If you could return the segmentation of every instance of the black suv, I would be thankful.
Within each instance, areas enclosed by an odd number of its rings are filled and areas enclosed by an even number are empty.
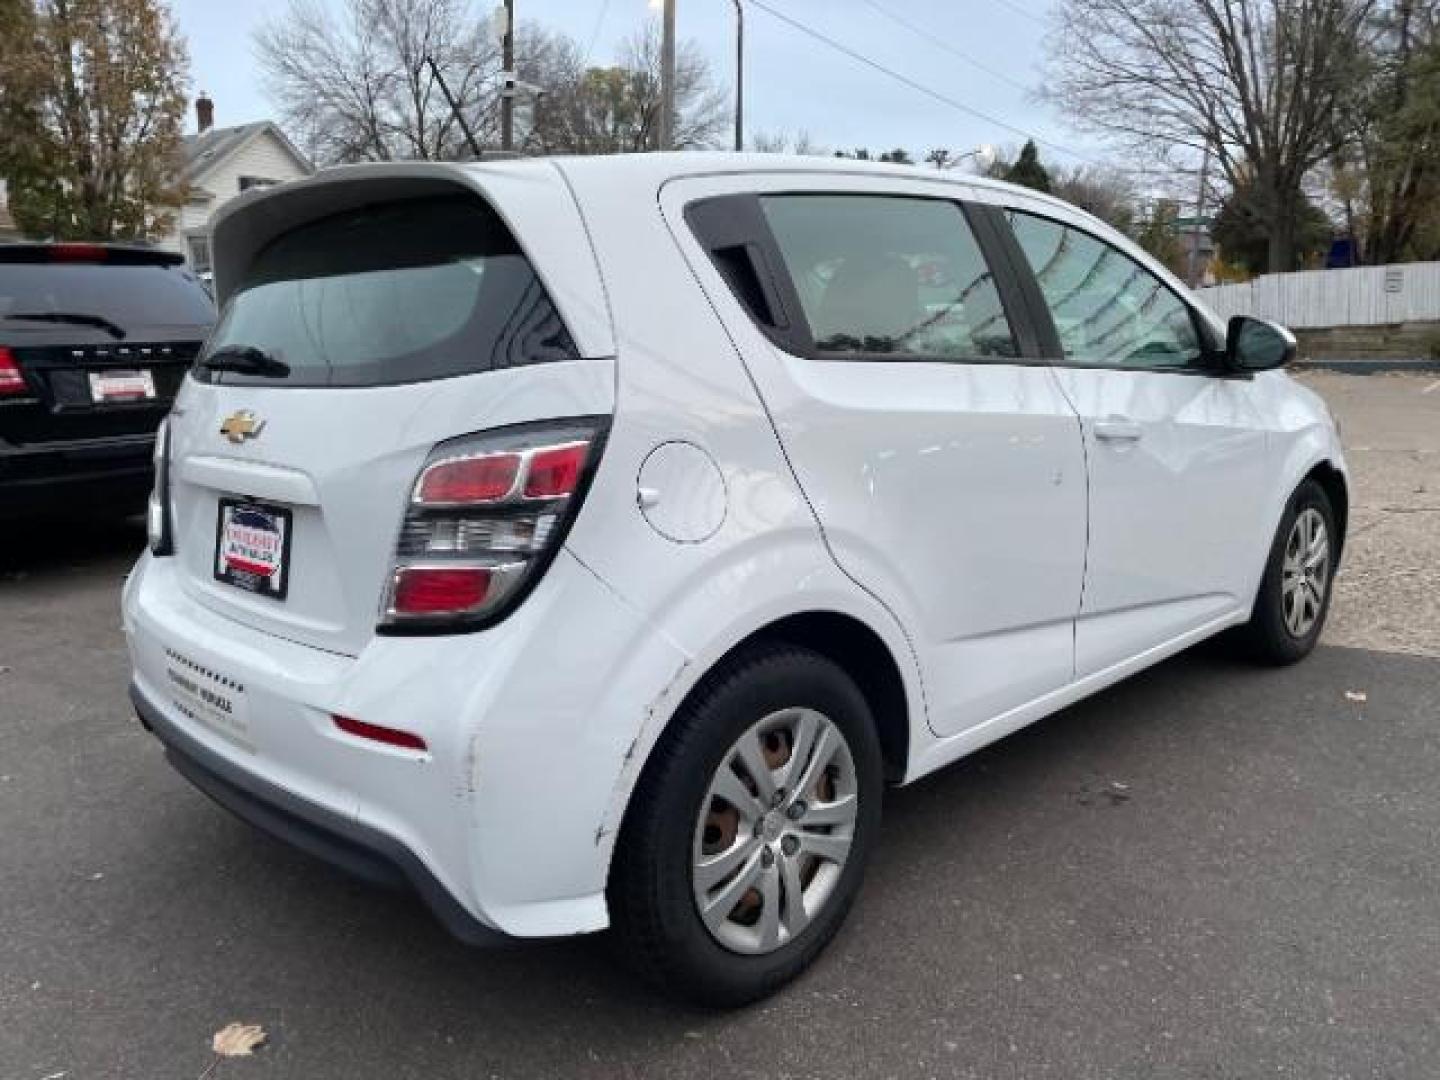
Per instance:
[[[50,511],[94,513],[139,511],[150,489],[154,435],[216,315],[210,295],[177,254],[140,247],[105,244],[0,244],[0,519]]]

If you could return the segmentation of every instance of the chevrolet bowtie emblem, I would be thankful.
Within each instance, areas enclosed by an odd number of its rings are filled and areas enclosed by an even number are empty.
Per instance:
[[[245,440],[258,437],[265,425],[265,421],[258,419],[251,410],[240,410],[225,418],[219,429],[219,433],[235,444],[242,444]]]

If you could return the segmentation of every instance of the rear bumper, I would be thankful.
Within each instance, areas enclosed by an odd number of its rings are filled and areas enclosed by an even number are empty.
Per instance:
[[[211,799],[246,822],[271,835],[364,880],[387,887],[410,887],[420,895],[437,919],[457,938],[472,945],[496,945],[514,940],[474,918],[427,868],[418,856],[397,839],[303,799],[244,770],[210,750],[169,719],[138,685],[132,683],[129,693],[141,723],[163,744],[168,761],[182,776]]]
[[[90,513],[98,508],[140,510],[153,483],[152,455],[154,443],[153,434],[19,446],[0,441],[0,517],[9,518],[56,512]]]
[[[446,926],[466,940],[558,936],[604,929],[608,922],[605,897],[616,795],[649,705],[684,665],[684,657],[582,565],[562,551],[531,597],[503,623],[481,633],[420,638],[374,637],[356,657],[334,654],[259,631],[213,611],[191,596],[178,560],[144,557],[124,589],[124,624],[133,663],[133,697],[149,727],[166,745],[178,770],[215,800],[269,832],[373,880],[407,885],[420,892]],[[336,727],[336,714],[416,733],[428,748],[418,753],[356,738]],[[224,698],[225,719],[199,716],[176,684],[202,679]]]

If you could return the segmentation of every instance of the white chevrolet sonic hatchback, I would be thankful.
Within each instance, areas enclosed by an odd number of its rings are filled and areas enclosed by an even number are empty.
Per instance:
[[[1122,236],[1065,203],[1015,187],[921,170],[810,159],[692,154],[342,168],[235,201],[214,223],[215,283],[223,314],[158,439],[150,544],[123,595],[136,709],[181,774],[241,817],[370,878],[413,886],[447,927],[466,941],[578,934],[612,926],[636,966],[660,984],[702,1001],[731,1005],[767,994],[801,971],[835,934],[857,892],[879,825],[883,784],[908,782],[1227,627],[1272,663],[1304,657],[1320,634],[1345,528],[1348,484],[1335,429],[1322,401],[1278,370],[1295,352],[1287,332],[1251,319],[1220,326],[1175,279]]]

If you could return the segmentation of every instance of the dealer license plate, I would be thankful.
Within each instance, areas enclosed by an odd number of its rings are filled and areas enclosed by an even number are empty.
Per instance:
[[[290,510],[237,499],[220,499],[214,574],[218,580],[258,595],[283,600],[288,592],[289,554],[292,518]]]

